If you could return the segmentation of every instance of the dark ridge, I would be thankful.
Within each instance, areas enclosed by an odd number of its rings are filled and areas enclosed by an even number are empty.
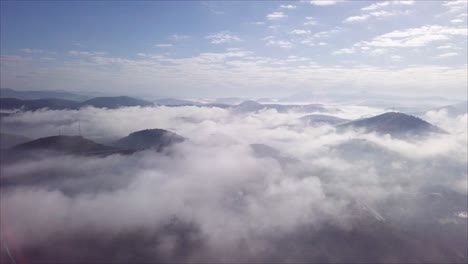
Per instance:
[[[300,118],[300,120],[304,122],[305,124],[310,126],[326,124],[335,125],[347,122],[349,121],[348,119],[344,119],[333,116],[327,115],[312,114],[314,115],[307,115]]]
[[[14,98],[24,100],[31,100],[40,99],[55,98],[76,101],[82,101],[90,98],[87,96],[72,93],[64,91],[19,91],[11,89],[5,88],[0,88],[0,98]]]
[[[431,133],[446,133],[445,131],[417,117],[397,112],[388,112],[383,114],[368,118],[361,119],[349,122],[338,126],[340,128],[362,128],[370,132],[375,132],[383,134],[388,134],[396,136],[405,135],[425,135]]]
[[[21,109],[27,111],[35,111],[41,109],[61,110],[68,109],[77,109],[79,105],[79,102],[69,100],[52,98],[46,99],[24,100],[13,98],[0,98],[0,109],[9,110]]]
[[[320,104],[295,105],[271,104],[261,104],[252,100],[248,100],[241,103],[237,105],[232,107],[236,112],[254,112],[259,111],[265,109],[274,109],[277,111],[282,113],[290,111],[303,112],[324,112],[327,110]]]
[[[160,151],[169,146],[173,144],[181,142],[185,140],[183,137],[175,133],[162,129],[147,129],[131,133],[127,136],[116,141],[112,145],[119,148],[135,150],[148,149],[154,149]]]
[[[81,107],[86,106],[92,106],[98,108],[108,108],[113,109],[121,107],[142,106],[152,106],[154,105],[150,102],[139,99],[126,96],[120,96],[116,97],[98,97],[90,99],[81,103],[80,105]]]
[[[5,149],[10,148],[14,146],[31,140],[30,138],[20,135],[9,134],[5,133],[0,133],[0,149]]]
[[[14,146],[11,150],[27,151],[40,150],[47,150],[67,153],[72,154],[94,155],[95,154],[110,154],[119,152],[120,150],[115,148],[103,145],[82,137],[80,136],[51,136],[34,140]]]

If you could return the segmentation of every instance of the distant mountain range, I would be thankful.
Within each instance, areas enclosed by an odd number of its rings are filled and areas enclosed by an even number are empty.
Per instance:
[[[81,95],[64,91],[21,91],[5,88],[0,88],[0,98],[15,98],[25,100],[46,99],[53,98],[69,100],[76,101],[82,101],[86,100],[90,98],[89,96]]]
[[[23,100],[15,98],[0,98],[0,109],[7,110],[12,110],[21,109],[27,111],[35,111],[41,109],[61,110],[68,109],[78,109],[82,107],[91,106],[98,108],[106,108],[113,109],[121,107],[142,106],[151,106],[154,104],[143,100],[125,96],[120,96],[118,97],[98,97],[87,100],[80,103],[80,102],[62,99],[45,99]]]
[[[468,101],[464,101],[456,104],[448,105],[432,109],[437,111],[442,110],[446,110],[449,116],[456,116],[466,114],[468,113]]]
[[[339,129],[348,128],[363,129],[369,132],[374,132],[382,134],[389,134],[393,136],[400,136],[423,135],[430,133],[446,133],[445,131],[419,118],[406,114],[395,112],[388,112],[383,114],[368,118],[366,118],[348,122],[337,126]]]
[[[249,112],[254,112],[266,109],[273,109],[281,113],[290,111],[305,112],[324,112],[327,110],[321,104],[317,104],[295,105],[271,104],[261,104],[252,100],[248,100],[241,103],[235,106],[232,106],[232,109],[236,112],[242,112],[240,113]]]

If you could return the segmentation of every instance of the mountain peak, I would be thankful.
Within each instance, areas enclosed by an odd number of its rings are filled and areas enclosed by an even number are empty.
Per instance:
[[[389,134],[394,136],[405,135],[421,135],[429,133],[444,133],[445,131],[417,117],[410,115],[398,112],[388,112],[373,117],[361,119],[353,121],[341,125],[338,127],[344,127],[363,128],[370,132],[375,132],[385,134]]]
[[[120,148],[136,150],[145,149],[157,149],[155,150],[160,151],[164,148],[175,143],[183,142],[184,138],[183,137],[173,132],[162,129],[147,129],[138,131],[131,133],[127,136],[120,139],[116,141],[113,145]]]

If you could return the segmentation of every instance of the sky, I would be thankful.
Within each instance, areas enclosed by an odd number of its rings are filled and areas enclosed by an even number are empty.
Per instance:
[[[467,1],[324,1],[111,1],[1,1],[1,87],[22,90],[58,90],[139,96],[206,97],[248,96],[255,97],[279,97],[302,93],[339,93],[368,92],[398,95],[431,96],[467,99]]]

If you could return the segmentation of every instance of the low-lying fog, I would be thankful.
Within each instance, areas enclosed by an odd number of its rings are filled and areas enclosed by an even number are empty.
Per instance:
[[[339,131],[331,125],[306,126],[300,118],[310,113],[278,113],[275,109],[249,113],[237,113],[228,109],[188,106],[184,107],[133,107],[110,110],[93,108],[57,111],[47,110],[19,113],[1,119],[1,132],[22,135],[33,139],[58,134],[77,135],[80,129],[82,136],[103,144],[143,129],[160,128],[174,132],[188,139],[159,152],[148,150],[129,155],[118,154],[105,156],[46,155],[40,152],[30,158],[6,162],[1,165],[1,218],[2,242],[6,241],[12,255],[20,256],[28,261],[48,261],[197,262],[232,263],[287,262],[291,263],[306,262],[466,262],[467,233],[467,115],[449,116],[445,110],[427,112],[422,118],[448,132],[414,139],[405,139],[353,130]],[[350,120],[385,113],[385,109],[349,105],[330,108],[327,114]],[[2,247],[2,260],[9,260],[8,252]]]

